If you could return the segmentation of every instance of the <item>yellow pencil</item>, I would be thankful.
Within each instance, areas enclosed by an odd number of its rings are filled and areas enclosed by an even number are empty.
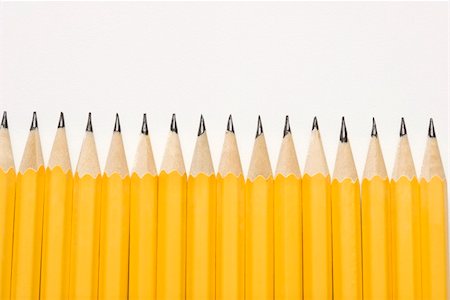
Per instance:
[[[13,228],[14,216],[15,186],[16,176],[13,156],[8,128],[7,115],[6,111],[4,111],[0,127],[0,299],[10,299],[11,272],[12,256]]]
[[[130,180],[120,127],[119,117],[116,113],[116,121],[102,181],[102,192],[100,234],[99,288],[99,299],[122,299],[127,298],[128,294],[129,224]]]
[[[288,115],[285,122],[284,135],[282,142],[275,174],[274,187],[274,257],[275,270],[274,272],[275,288],[275,299],[302,299],[303,294],[302,277],[302,233],[301,184],[301,175],[290,127]]]
[[[364,299],[371,300],[386,299],[390,299],[392,294],[390,272],[390,237],[389,214],[389,182],[379,141],[375,121],[373,118],[373,124],[370,143],[365,166],[362,184],[362,234],[363,256],[363,287]]]
[[[262,126],[260,117],[258,117],[258,127],[248,174],[246,185],[246,209],[245,207],[246,218],[245,273],[245,298],[249,300],[254,299],[260,300],[269,299],[273,299],[274,295],[274,249],[273,184],[272,173]]]
[[[420,187],[421,209],[422,280],[422,285],[423,289],[422,294],[423,299],[448,299],[449,296],[448,291],[449,280],[448,273],[448,234],[447,189],[445,176],[432,118],[430,120],[429,130],[426,149],[421,172]]]
[[[43,224],[42,256],[41,261],[41,276],[40,299],[64,299],[68,297],[70,254],[71,221],[72,205],[72,193],[73,179],[69,154],[65,130],[64,117],[61,112],[57,131],[46,172],[45,195],[44,203]]]
[[[203,117],[201,115],[197,141],[194,151],[188,182],[187,195],[187,238],[186,261],[186,299],[215,299],[215,238],[216,216],[216,180]]]
[[[393,299],[401,300],[406,299],[410,300],[421,299],[421,265],[420,242],[420,208],[419,187],[407,135],[405,124],[402,117],[400,134],[400,138],[395,161],[393,174],[390,185],[391,195],[392,252],[392,267]]]
[[[129,283],[129,299],[155,299],[156,295],[156,256],[157,210],[157,174],[148,130],[146,114],[144,114],[140,138],[135,157],[135,161],[131,178],[130,221],[130,260]]]
[[[304,299],[318,300],[319,299],[332,299],[332,244],[331,203],[330,177],[320,135],[317,118],[314,118],[311,135],[302,182],[303,240],[303,285]]]
[[[217,177],[217,215],[216,248],[216,299],[221,300],[233,299],[240,300],[244,299],[244,274],[245,264],[244,260],[245,232],[245,183],[231,115],[229,116]]]
[[[362,264],[361,241],[360,188],[358,178],[348,137],[344,118],[342,118],[342,122],[340,138],[333,176],[332,185],[332,209],[333,263],[333,298],[336,300],[341,299],[345,300],[358,299],[362,299]]]
[[[100,233],[101,179],[101,174],[93,131],[91,117],[91,113],[89,113],[84,140],[81,149],[74,179],[73,192],[73,201],[72,222],[71,239],[69,299],[95,299],[98,294],[99,241]]]
[[[36,113],[33,113],[33,118],[28,138],[17,178],[13,246],[13,256],[11,286],[11,299],[39,299],[42,226],[43,210],[45,183],[45,170],[43,160]]]
[[[158,180],[158,206],[157,251],[157,300],[167,300],[185,299],[186,241],[186,175],[176,122],[175,115],[172,116],[171,131],[167,143],[160,174]]]

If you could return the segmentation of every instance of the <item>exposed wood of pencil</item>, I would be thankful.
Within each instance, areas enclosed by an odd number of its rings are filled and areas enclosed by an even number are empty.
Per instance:
[[[5,111],[0,126],[0,262],[0,299],[10,299],[11,272],[12,256],[13,229],[15,197],[15,183],[16,177],[12,150],[8,128],[7,116]]]
[[[266,179],[272,177],[272,172],[268,152],[264,135],[263,133],[257,137],[256,137],[251,158],[250,165],[247,178],[253,182],[259,175]]]
[[[71,170],[71,164],[68,147],[66,135],[65,128],[58,128],[56,134],[53,145],[50,155],[48,165],[48,169],[52,169],[56,167],[60,167],[65,173]]]
[[[420,178],[429,181],[435,176],[445,180],[445,175],[440,153],[437,139],[432,137],[428,137],[427,142],[424,158],[421,170]]]
[[[371,179],[376,176],[378,176],[383,179],[387,179],[387,173],[383,156],[381,149],[379,140],[377,136],[372,136],[370,140],[369,148],[363,174],[363,178],[367,179]]]
[[[190,172],[190,176],[196,176],[199,174],[203,174],[209,176],[214,174],[214,169],[210,151],[208,140],[206,131],[198,137],[196,143],[192,160]]]
[[[145,134],[141,134],[139,140],[138,146],[136,151],[134,164],[132,172],[137,174],[141,178],[146,174],[150,174],[156,177],[157,173],[152,147],[149,136]]]
[[[232,174],[236,176],[242,175],[242,167],[239,153],[236,138],[235,133],[230,131],[226,131],[225,136],[219,166],[218,170],[218,174],[224,177],[228,174]]]
[[[304,173],[312,176],[316,174],[321,174],[325,176],[329,175],[329,171],[321,139],[319,129],[313,129],[311,133],[309,148],[307,154],[305,166]]]
[[[69,285],[69,269],[70,261],[68,258],[70,254],[70,240],[72,205],[72,190],[73,180],[66,135],[65,131],[63,114],[61,113],[60,121],[58,127],[51,152],[48,166],[46,172],[46,180],[43,223],[42,255],[41,264],[41,281],[40,296],[44,299],[67,298]]]
[[[114,174],[119,174],[123,178],[129,175],[128,167],[125,152],[122,138],[122,134],[118,132],[114,132],[112,138],[107,158],[105,167],[105,171],[104,171],[107,176],[110,176]]]
[[[7,127],[0,127],[0,150],[1,148],[0,155],[0,170],[7,172],[11,169],[15,170],[15,167],[12,149],[9,131]]]
[[[409,143],[408,137],[405,133],[405,135],[401,136],[397,149],[392,178],[394,180],[399,180],[403,176],[404,176],[411,180],[416,177],[416,173],[413,160]]]
[[[40,167],[44,166],[44,162],[43,157],[39,133],[38,129],[32,129],[29,133],[22,159],[19,170],[19,172],[23,174],[29,169],[37,171]]]
[[[80,178],[86,175],[89,175],[95,178],[101,173],[99,161],[96,146],[95,140],[93,132],[86,131],[85,135],[79,156],[79,158],[76,169],[76,172]]]
[[[292,134],[290,133],[285,135],[283,139],[279,154],[277,165],[275,173],[275,176],[279,175],[283,175],[284,177],[288,177],[289,175],[293,175],[296,177],[300,178],[301,174],[296,153],[295,147],[293,141]]]
[[[171,131],[167,140],[166,146],[162,162],[161,168],[161,172],[163,171],[167,173],[171,173],[171,172],[175,171],[182,175],[186,173],[185,168],[184,161],[178,134],[175,132]]]
[[[358,177],[354,161],[352,152],[351,147],[349,142],[344,143],[340,142],[338,148],[334,170],[333,175],[333,179],[340,181],[342,181],[347,178],[353,181],[357,181]]]

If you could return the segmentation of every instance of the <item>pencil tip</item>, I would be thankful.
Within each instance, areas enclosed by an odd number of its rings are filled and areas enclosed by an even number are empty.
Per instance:
[[[148,133],[147,117],[145,112],[143,115],[143,120],[142,124],[141,133],[145,135],[148,135],[149,131]]]
[[[120,114],[116,113],[116,116],[114,128],[114,132],[119,132],[119,133],[121,132],[121,128],[120,124],[119,115]]]
[[[86,132],[93,132],[93,129],[91,116],[91,112],[89,112],[88,115],[88,119],[86,128]]]
[[[346,129],[345,119],[346,118],[342,117],[341,129],[340,134],[340,142],[345,143],[349,142],[348,141],[347,128]]]
[[[372,118],[372,126],[371,137],[378,137],[377,128],[375,120],[375,118]]]
[[[287,115],[286,114],[285,123],[283,134],[283,138],[284,137],[289,134],[291,133],[290,123],[289,120],[289,116]]]
[[[203,116],[204,115],[201,115],[200,120],[198,132],[198,136],[199,136],[205,133],[206,131],[205,122]]]
[[[3,128],[8,129],[7,113],[8,112],[4,111],[1,122],[0,128]]]
[[[170,128],[171,131],[177,133],[178,135],[178,131],[176,119],[176,115],[174,114],[173,113],[172,118]]]
[[[319,130],[318,121],[316,115],[313,120],[312,130]]]
[[[434,127],[434,123],[432,118],[430,118],[428,133],[428,136],[431,138],[436,138],[435,128]]]
[[[256,134],[256,138],[260,136],[262,133],[263,135],[263,130],[261,118],[262,117],[258,116],[257,130]]]
[[[33,130],[37,129],[38,127],[37,115],[36,112],[33,112],[33,115],[31,124],[30,131]]]
[[[227,126],[227,131],[230,132],[235,133],[234,128],[233,120],[232,119],[232,115],[230,114],[228,119]]]
[[[403,116],[401,119],[400,137],[401,137],[407,134],[407,132],[405,122]]]
[[[58,124],[58,128],[65,128],[65,124],[64,115],[62,111],[60,114],[60,116]]]

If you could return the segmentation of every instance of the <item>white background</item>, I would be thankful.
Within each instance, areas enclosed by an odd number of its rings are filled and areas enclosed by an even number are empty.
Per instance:
[[[387,168],[391,173],[398,139],[400,117],[405,116],[416,167],[419,174],[425,143],[429,116],[434,118],[444,164],[448,166],[448,11],[446,2],[430,3],[355,3],[118,3],[0,3],[0,109],[7,109],[16,163],[19,166],[33,110],[38,112],[44,155],[48,160],[60,110],[65,112],[72,163],[75,167],[83,136],[88,111],[92,112],[101,166],[105,161],[116,111],[120,114],[130,169],[132,164],[143,112],[147,112],[156,162],[160,165],[172,112],[176,113],[187,169],[190,164],[200,113],[205,115],[214,163],[218,165],[228,113],[233,114],[245,174],[248,167],[256,126],[257,115],[261,113],[272,163],[275,167],[281,138],[285,114],[289,114],[300,162],[303,169],[312,119],[317,114],[330,170],[333,170],[341,117],[345,115],[358,172],[362,174],[369,140],[372,116],[376,117]]]

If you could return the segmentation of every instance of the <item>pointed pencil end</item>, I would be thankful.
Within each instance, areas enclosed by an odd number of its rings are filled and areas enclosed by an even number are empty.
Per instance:
[[[1,128],[9,129],[8,128],[7,113],[8,112],[4,111],[1,122],[0,127]]]
[[[342,117],[341,127],[340,134],[340,142],[345,143],[349,142],[348,141],[347,128],[346,129],[345,119],[346,118]]]
[[[258,138],[261,135],[263,134],[263,128],[261,118],[262,117],[258,116],[258,120],[257,127],[256,137],[254,138]]]
[[[289,134],[291,133],[290,123],[289,121],[289,117],[290,116],[286,115],[285,122],[285,124],[283,132],[283,137],[284,137]]]
[[[377,128],[375,118],[372,118],[372,124],[371,137],[378,137]]]
[[[408,134],[407,133],[405,122],[403,116],[401,119],[400,137],[401,137]]]
[[[58,128],[65,128],[65,121],[63,111],[62,113],[61,111],[59,120],[58,124]]]
[[[204,115],[201,115],[200,120],[198,132],[198,136],[199,136],[205,133],[206,131],[205,122],[203,116]]]
[[[431,138],[436,138],[435,128],[434,127],[434,123],[432,118],[430,118],[429,126],[428,131],[428,136]]]
[[[91,116],[91,112],[88,113],[88,118],[86,128],[86,132],[93,132],[93,129]]]
[[[235,133],[234,128],[233,120],[232,119],[232,115],[230,114],[228,119],[227,126],[227,131],[230,132]]]
[[[148,133],[147,117],[145,112],[143,115],[142,127],[141,128],[141,133],[145,135],[148,135],[149,131]]]
[[[171,131],[178,134],[178,131],[176,119],[176,115],[174,114],[173,113],[170,127],[170,131]]]
[[[312,130],[319,130],[318,121],[316,115],[313,120]]]
[[[31,121],[30,131],[33,130],[37,129],[38,128],[37,113],[35,112],[33,112],[32,123]]]
[[[121,132],[121,128],[120,123],[119,115],[120,114],[116,113],[116,117],[115,121],[114,130],[112,131],[117,132],[121,133],[119,132]]]

